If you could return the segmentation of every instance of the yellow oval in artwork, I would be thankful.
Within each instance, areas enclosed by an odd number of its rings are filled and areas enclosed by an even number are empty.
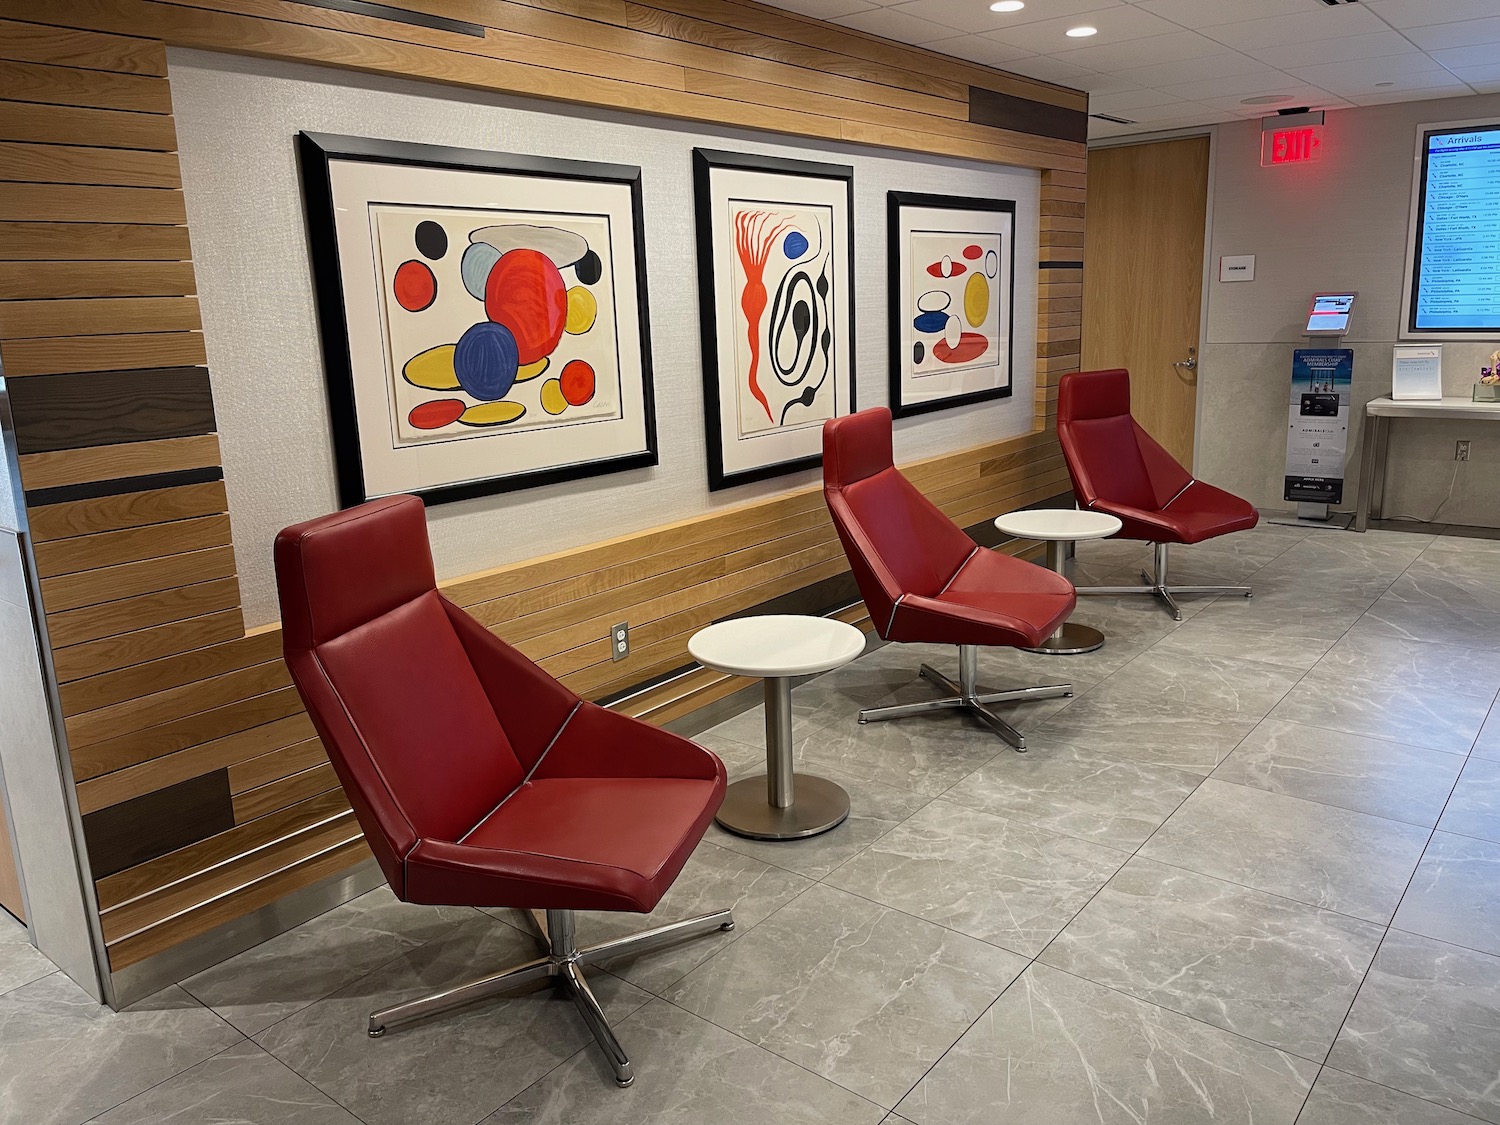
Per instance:
[[[597,301],[591,292],[583,286],[575,286],[567,290],[567,307],[565,329],[570,334],[581,334],[587,332],[594,325],[597,315]]]
[[[545,372],[550,365],[550,357],[545,357],[533,363],[519,366],[514,382],[523,382],[537,377]]]
[[[990,299],[990,288],[988,280],[982,273],[975,271],[971,275],[964,292],[964,309],[966,318],[970,326],[978,328],[983,325],[988,315]]]
[[[458,418],[459,423],[471,426],[493,426],[505,424],[514,421],[524,415],[526,409],[522,404],[505,400],[501,400],[468,407]]]
[[[455,344],[444,344],[423,351],[409,359],[401,370],[406,381],[418,387],[435,390],[450,390],[460,387],[460,382],[455,372],[454,363]]]
[[[568,404],[561,390],[560,380],[555,378],[549,380],[543,385],[540,396],[541,405],[546,412],[551,415],[561,415],[566,409]]]

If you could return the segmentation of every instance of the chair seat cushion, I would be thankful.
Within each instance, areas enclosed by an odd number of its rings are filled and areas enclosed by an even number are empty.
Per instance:
[[[652,910],[678,874],[719,802],[717,779],[665,778],[564,778],[531,779],[457,844],[423,840],[408,858],[408,887],[414,893],[411,900],[544,909]]]
[[[1169,543],[1193,544],[1234,532],[1254,528],[1258,522],[1258,511],[1242,498],[1196,479],[1161,511],[1148,511],[1100,500],[1091,505],[1094,510],[1116,515],[1124,524],[1117,537]]]
[[[1051,634],[1071,613],[1077,601],[1072,583],[1048,569],[992,550],[979,549],[963,565],[944,590],[935,598],[907,597],[896,607],[890,639],[911,642],[1032,647]]]

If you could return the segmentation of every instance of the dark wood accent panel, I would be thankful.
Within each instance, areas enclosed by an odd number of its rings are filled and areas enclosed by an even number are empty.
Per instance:
[[[1076,109],[972,85],[969,89],[969,120],[976,124],[1081,143],[1087,141],[1088,117],[1086,108]]]
[[[9,386],[19,452],[23,454],[203,435],[216,431],[212,393],[206,367],[174,367],[142,370],[62,374],[14,380]]]
[[[83,816],[83,825],[92,873],[97,880],[225,831],[235,826],[227,769],[204,775]]]
[[[37,506],[66,505],[89,500],[148,491],[174,489],[197,485],[206,485],[222,480],[222,468],[217,465],[198,469],[190,469],[58,486],[40,489],[27,489],[25,496],[28,504]]]

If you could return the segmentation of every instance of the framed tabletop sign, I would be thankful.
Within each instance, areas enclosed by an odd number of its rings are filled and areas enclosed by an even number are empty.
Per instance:
[[[642,223],[640,169],[303,132],[298,141],[342,505],[397,493],[414,493],[433,504],[656,464],[657,460]]]
[[[693,154],[709,485],[712,491],[819,465],[822,422],[854,410],[853,328],[852,167],[698,149]]]
[[[890,377],[890,408],[896,418],[1009,396],[1012,390],[1015,201],[890,192],[888,196]]]

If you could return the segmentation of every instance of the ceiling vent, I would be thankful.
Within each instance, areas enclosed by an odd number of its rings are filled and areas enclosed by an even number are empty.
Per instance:
[[[1093,118],[1119,124],[1134,124],[1138,122],[1109,114],[1100,113],[1093,113],[1088,116]]]

